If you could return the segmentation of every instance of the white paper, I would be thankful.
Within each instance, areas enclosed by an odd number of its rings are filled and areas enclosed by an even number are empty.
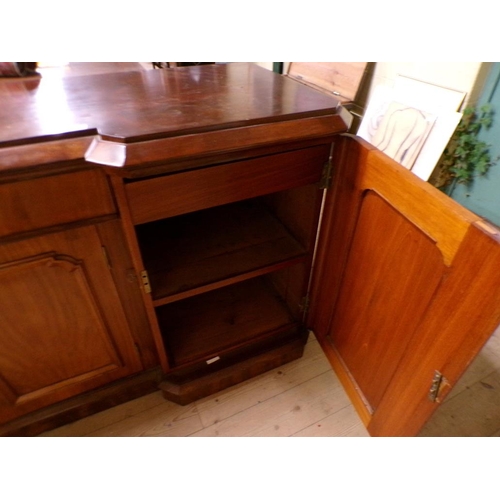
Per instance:
[[[461,119],[463,113],[454,112],[446,114],[441,114],[435,122],[433,128],[421,150],[411,170],[415,174],[422,179],[426,181],[428,180]]]
[[[394,100],[405,103],[419,109],[434,113],[441,111],[446,112],[454,112],[459,111],[467,93],[427,83],[400,75],[396,77],[393,90],[394,94]]]
[[[428,180],[455,130],[462,115],[457,112],[465,99],[466,93],[430,84],[399,75],[395,79],[394,87],[380,86],[374,89],[362,121],[358,130],[357,135],[373,144],[380,126],[384,121],[385,115],[394,101],[408,105],[425,113],[432,114],[435,118],[433,126],[426,138],[415,161],[410,170],[423,180]]]

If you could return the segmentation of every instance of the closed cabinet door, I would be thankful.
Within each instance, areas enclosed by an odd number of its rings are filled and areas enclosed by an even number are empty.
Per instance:
[[[309,322],[349,392],[370,433],[375,436],[414,436],[436,409],[500,322],[500,232],[360,139],[341,137],[335,147],[334,165],[338,167],[334,187],[327,193],[313,289]]]
[[[112,278],[96,226],[88,226],[0,245],[0,423],[86,391],[141,370],[141,362],[128,325]]]

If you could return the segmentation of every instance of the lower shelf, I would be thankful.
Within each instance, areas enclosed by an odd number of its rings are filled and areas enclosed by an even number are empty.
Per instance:
[[[274,288],[268,277],[260,277],[157,308],[157,316],[164,339],[169,358],[173,367],[179,367],[198,362],[220,354],[279,332],[299,327],[299,321],[292,314],[280,295]]]

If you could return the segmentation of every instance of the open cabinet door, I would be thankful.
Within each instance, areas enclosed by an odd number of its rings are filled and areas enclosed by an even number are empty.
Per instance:
[[[479,218],[359,138],[342,135],[334,146],[333,167],[335,171],[332,188],[327,192],[311,290],[311,305],[307,325],[313,330],[372,436],[415,436],[483,346],[500,321],[500,236],[497,229]]]

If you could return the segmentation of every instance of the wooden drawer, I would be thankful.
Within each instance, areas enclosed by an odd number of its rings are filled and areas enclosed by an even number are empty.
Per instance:
[[[318,182],[321,177],[323,166],[327,160],[330,148],[328,144],[316,147],[243,161],[138,181],[131,182],[125,186],[133,223],[140,224],[241,200]]]
[[[101,216],[114,213],[116,210],[106,177],[101,171],[92,169],[4,184],[0,185],[0,237]]]

